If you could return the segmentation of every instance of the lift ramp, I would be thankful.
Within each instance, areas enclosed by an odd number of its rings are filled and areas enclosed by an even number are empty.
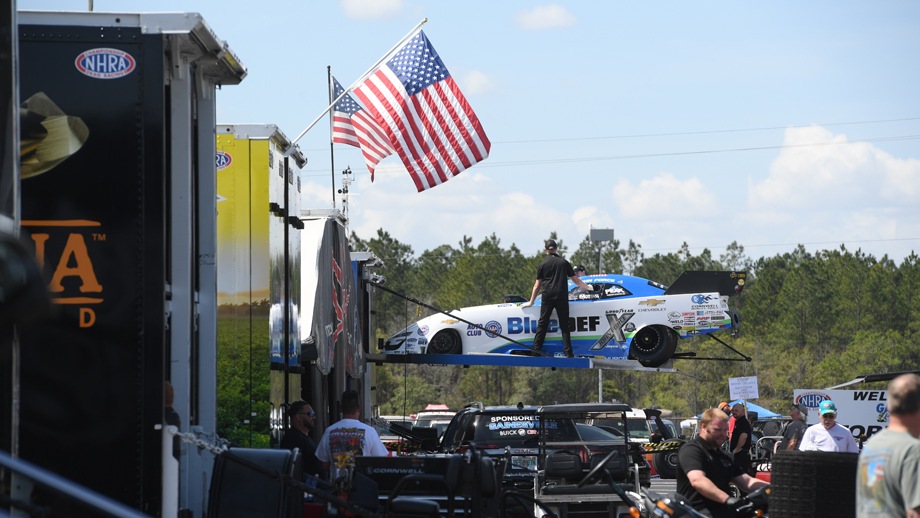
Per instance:
[[[659,372],[678,372],[673,366],[673,359],[658,367],[647,367],[635,360],[616,360],[607,358],[578,356],[574,358],[530,356],[511,354],[495,354],[483,353],[462,355],[454,354],[370,354],[366,356],[367,361],[379,364],[387,363],[429,365],[445,365],[513,367],[564,368],[598,369],[624,371]]]

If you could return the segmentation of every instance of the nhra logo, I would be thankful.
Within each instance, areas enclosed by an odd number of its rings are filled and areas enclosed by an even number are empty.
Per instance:
[[[691,297],[692,303],[697,304],[704,304],[711,301],[713,297],[709,295],[696,294]]]
[[[807,407],[812,409],[817,408],[820,402],[826,399],[830,399],[830,397],[825,394],[817,392],[810,392],[801,394],[795,398],[795,404],[801,404]]]
[[[216,154],[216,169],[221,170],[231,165],[232,161],[232,156],[224,151],[218,151]]]
[[[85,51],[76,57],[75,66],[79,72],[89,77],[99,79],[115,79],[127,76],[136,69],[136,60],[129,54],[120,50],[108,48],[98,48]]]

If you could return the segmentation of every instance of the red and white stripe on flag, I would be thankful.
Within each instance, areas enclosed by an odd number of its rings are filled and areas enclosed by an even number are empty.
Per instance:
[[[373,181],[375,169],[379,162],[394,152],[387,135],[371,114],[361,108],[349,95],[345,95],[339,103],[334,107],[333,114],[332,139],[334,143],[341,143],[360,148]],[[338,97],[344,90],[338,82],[333,79],[335,96]]]
[[[363,105],[385,131],[412,178],[419,192],[443,183],[464,170],[487,158],[491,145],[475,113],[421,31],[389,61],[373,72],[354,92]],[[436,72],[432,73],[427,65],[435,62]],[[415,55],[427,52],[421,59]]]

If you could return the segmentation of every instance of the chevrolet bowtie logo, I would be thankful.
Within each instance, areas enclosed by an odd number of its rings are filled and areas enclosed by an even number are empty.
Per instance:
[[[639,302],[638,305],[656,306],[660,304],[664,304],[666,300],[660,299],[648,299]]]

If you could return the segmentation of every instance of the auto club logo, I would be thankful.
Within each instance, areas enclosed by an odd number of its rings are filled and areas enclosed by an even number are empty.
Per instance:
[[[498,335],[502,333],[502,327],[500,323],[494,320],[486,323],[483,327],[486,331],[487,336],[490,338],[494,338]]]

